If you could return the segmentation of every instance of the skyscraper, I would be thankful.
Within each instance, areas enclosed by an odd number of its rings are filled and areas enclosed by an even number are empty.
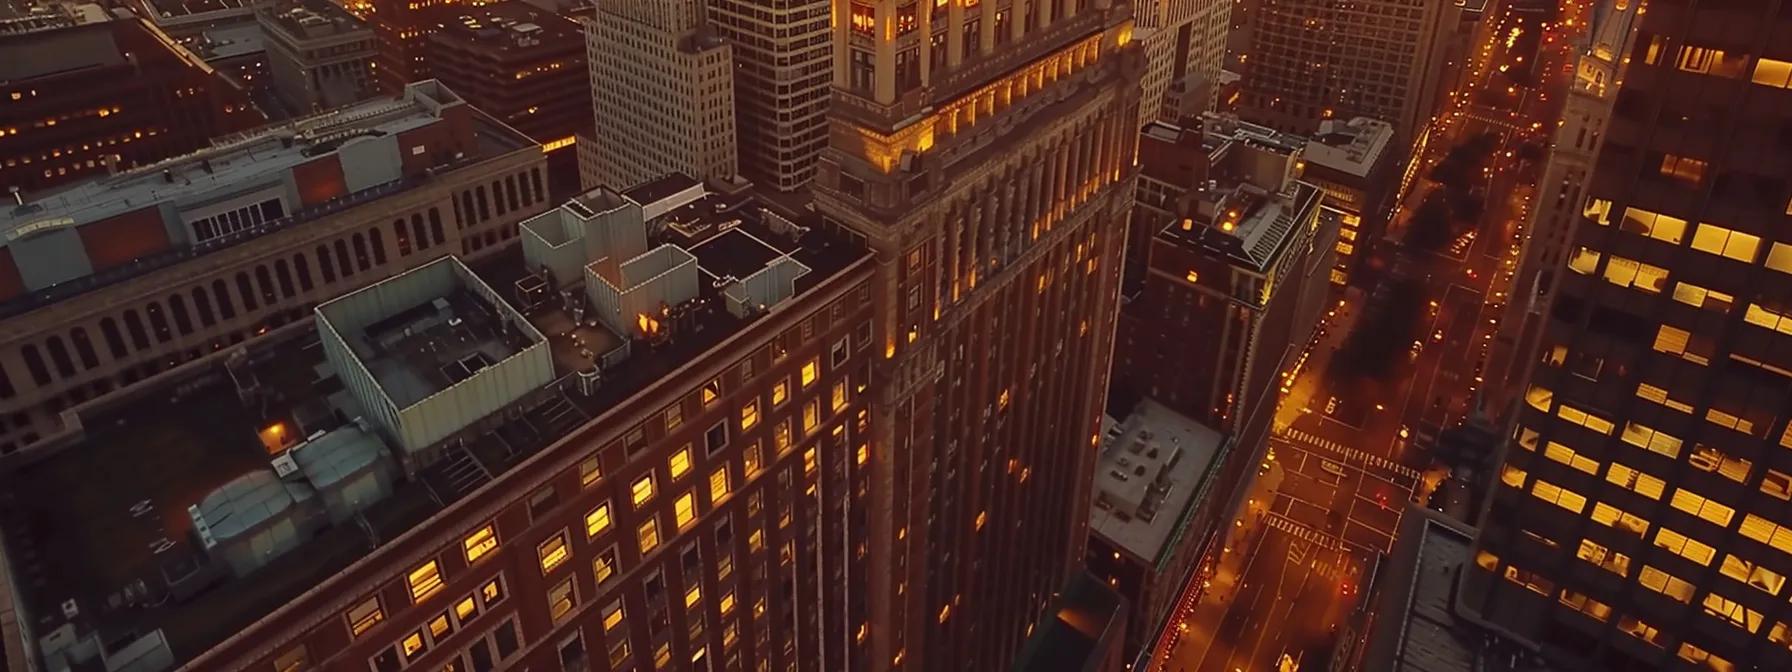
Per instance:
[[[1142,79],[1141,125],[1162,119],[1172,121],[1184,114],[1195,115],[1209,110],[1216,92],[1225,54],[1233,0],[1150,0],[1139,5],[1137,11],[1137,28],[1148,62],[1147,70]],[[1166,99],[1173,89],[1178,94]]]
[[[704,9],[712,29],[731,44],[735,61],[735,112],[739,134],[741,171],[760,187],[789,192],[805,185],[814,177],[818,158],[828,141],[827,113],[831,87],[830,0],[706,0]]]
[[[728,180],[738,175],[733,48],[715,37],[702,22],[699,0],[605,0],[597,3],[595,19],[585,23],[593,104],[597,121],[595,137],[581,153],[581,183],[587,187],[640,184],[671,172],[707,180]]]
[[[1786,576],[1792,573],[1792,425],[1792,233],[1788,233],[1792,170],[1783,159],[1792,119],[1792,3],[1612,1],[1595,11],[1596,20],[1635,21],[1609,59],[1619,64],[1611,114],[1595,152],[1567,252],[1525,390],[1462,598],[1483,617],[1582,669],[1786,669],[1792,665],[1792,611],[1786,607]]]
[[[849,669],[1008,669],[1021,643],[1081,560],[1098,426],[1106,389],[1126,224],[1132,200],[1143,54],[1132,42],[1131,5],[1109,1],[906,3],[836,1],[831,141],[813,186],[823,216],[864,234],[878,259],[872,290],[880,364],[873,403],[873,445],[870,502],[852,513],[852,525],[867,527],[865,563],[851,567],[847,585],[864,587],[847,602],[855,636]]]
[[[1410,142],[1429,120],[1445,84],[1441,75],[1448,34],[1458,24],[1453,19],[1459,10],[1450,3],[1433,0],[1361,0],[1353,3],[1327,0],[1252,0],[1254,6],[1247,9],[1249,46],[1242,63],[1245,95],[1240,114],[1244,119],[1282,130],[1312,134],[1323,119],[1364,116],[1393,122],[1400,137]]]

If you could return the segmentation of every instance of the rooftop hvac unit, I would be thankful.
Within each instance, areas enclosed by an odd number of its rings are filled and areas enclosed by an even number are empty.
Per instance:
[[[292,455],[292,451],[289,450],[274,457],[271,461],[271,465],[279,478],[284,479],[298,472],[298,467]]]
[[[189,505],[187,511],[194,524],[194,530],[201,542],[203,547],[208,550],[212,549],[218,544],[208,524],[204,519],[197,505]]]
[[[582,370],[577,373],[577,383],[580,394],[587,397],[593,396],[596,392],[601,382],[601,370],[594,366],[587,370]]]

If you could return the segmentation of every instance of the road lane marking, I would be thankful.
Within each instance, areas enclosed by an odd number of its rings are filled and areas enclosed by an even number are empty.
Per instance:
[[[1328,549],[1340,550],[1339,540],[1329,535],[1309,527],[1302,523],[1272,512],[1266,516],[1266,522],[1273,528],[1291,535],[1297,538]]]
[[[1384,457],[1353,448],[1327,438],[1314,435],[1296,428],[1290,427],[1279,433],[1283,439],[1295,444],[1314,447],[1343,457],[1345,461],[1352,461],[1374,467],[1393,474],[1417,481],[1421,475],[1417,470]]]

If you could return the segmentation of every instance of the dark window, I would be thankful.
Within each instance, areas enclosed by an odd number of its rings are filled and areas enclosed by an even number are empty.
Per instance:
[[[0,399],[9,399],[16,396],[16,390],[13,385],[8,374],[3,365],[0,365]]]
[[[98,366],[97,356],[85,327],[77,327],[71,330],[70,339],[81,362],[83,369],[91,369]]]
[[[280,259],[275,261],[275,275],[277,279],[281,296],[285,298],[291,298],[295,295],[293,282],[288,263],[285,259]]]
[[[518,192],[514,175],[504,177],[505,191],[510,210],[516,210],[520,209]]]
[[[533,168],[530,172],[530,180],[535,201],[540,202],[545,201],[545,198],[540,168]]]
[[[352,237],[352,241],[357,271],[367,271],[370,267],[368,252],[365,237],[362,233],[356,232]]]
[[[404,220],[402,218],[393,220],[392,227],[400,256],[407,256],[412,252],[411,239],[405,224]]]
[[[488,220],[490,216],[489,214],[486,191],[484,185],[480,185],[475,190],[477,201],[478,222],[482,222]]]
[[[498,656],[500,660],[509,658],[517,652],[519,645],[513,620],[502,624],[497,629],[494,637],[498,652]]]
[[[458,227],[464,228],[469,223],[468,220],[472,219],[475,213],[472,190],[462,192],[461,197]]]
[[[72,377],[75,373],[73,364],[66,346],[60,336],[50,336],[46,341],[46,345],[53,363],[60,378]]]
[[[728,445],[728,426],[726,421],[717,423],[708,430],[705,435],[706,450],[708,454],[712,454],[724,448]]]
[[[330,254],[329,248],[325,245],[319,245],[315,251],[319,260],[319,269],[323,279],[326,284],[335,282],[335,273]]]
[[[378,672],[398,672],[402,667],[399,661],[398,653],[396,649],[390,646],[375,655],[372,661],[374,669]]]
[[[483,639],[475,641],[469,652],[472,665],[473,672],[490,672],[494,667],[493,659],[489,644]]]
[[[502,187],[502,180],[495,179],[490,185],[492,198],[495,211],[500,216],[508,211]]]
[[[293,266],[296,273],[301,290],[308,292],[312,290],[314,286],[307,257],[301,252],[293,256]]]
[[[354,273],[355,269],[350,259],[347,245],[344,240],[339,239],[334,242],[334,248],[337,264],[342,276],[346,278]]]
[[[235,316],[235,312],[226,283],[221,278],[212,283],[212,297],[217,303],[218,313],[221,319],[230,319]]]
[[[423,216],[419,213],[415,213],[411,215],[410,221],[412,236],[417,240],[420,247],[426,247],[428,244],[428,240],[424,226]]]
[[[172,336],[167,319],[160,305],[152,301],[145,308],[145,312],[148,316],[153,334],[158,342],[165,343],[170,341]]]
[[[192,325],[184,298],[181,294],[175,293],[168,298],[169,309],[173,318],[174,324],[180,335],[188,335],[192,333]]]
[[[431,241],[427,244],[432,245],[438,245],[445,242],[444,228],[437,208],[430,208],[428,212],[429,229],[431,234]],[[424,247],[425,243],[420,242],[419,245]],[[419,239],[421,242],[421,234],[419,234]]]
[[[382,231],[378,227],[374,227],[369,229],[368,235],[372,249],[374,261],[375,265],[384,265],[387,261]]]
[[[123,359],[128,353],[125,347],[115,320],[109,316],[100,320],[100,327],[103,337],[107,343],[108,349],[114,359]]]
[[[278,297],[275,292],[274,285],[271,275],[265,265],[258,265],[255,270],[255,276],[264,304],[271,308],[276,304]]]
[[[246,313],[256,310],[258,304],[247,272],[238,272],[236,276],[237,289]]]
[[[124,314],[124,318],[134,349],[140,351],[149,347],[149,341],[141,319],[135,310],[127,310]]]
[[[260,206],[262,213],[262,218],[264,222],[270,222],[284,216],[283,207],[279,200],[275,199],[263,202]]]
[[[530,498],[529,509],[532,520],[539,520],[553,509],[558,503],[557,493],[551,485],[538,491]]]
[[[24,360],[32,378],[36,384],[41,387],[49,384],[51,380],[48,370],[36,345],[32,344],[26,344],[21,349],[21,355]]]
[[[210,302],[203,286],[195,286],[191,293],[192,301],[201,325],[205,327],[213,326],[215,322],[214,315]]]

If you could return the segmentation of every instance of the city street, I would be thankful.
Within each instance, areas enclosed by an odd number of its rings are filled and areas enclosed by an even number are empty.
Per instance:
[[[1365,289],[1352,288],[1329,313],[1285,388],[1267,461],[1211,572],[1199,572],[1185,591],[1181,623],[1153,657],[1153,670],[1172,672],[1232,672],[1274,670],[1290,664],[1306,670],[1329,670],[1334,652],[1349,656],[1366,621],[1355,616],[1373,585],[1375,566],[1392,548],[1402,511],[1423,501],[1449,474],[1428,452],[1439,431],[1460,421],[1472,406],[1501,306],[1507,299],[1537,169],[1525,150],[1546,141],[1566,86],[1563,35],[1545,39],[1536,17],[1502,10],[1493,16],[1462,80],[1469,89],[1453,93],[1449,106],[1426,136],[1415,177],[1401,194],[1386,240],[1379,241],[1380,278]],[[1491,148],[1464,189],[1480,196],[1482,209],[1464,234],[1439,250],[1411,248],[1401,242],[1421,204],[1442,186],[1427,177],[1451,150],[1491,133]],[[1389,299],[1391,284],[1420,287],[1416,335],[1389,369],[1368,377],[1334,375],[1333,360],[1353,330]],[[1535,86],[1521,86],[1515,69],[1534,75]]]

